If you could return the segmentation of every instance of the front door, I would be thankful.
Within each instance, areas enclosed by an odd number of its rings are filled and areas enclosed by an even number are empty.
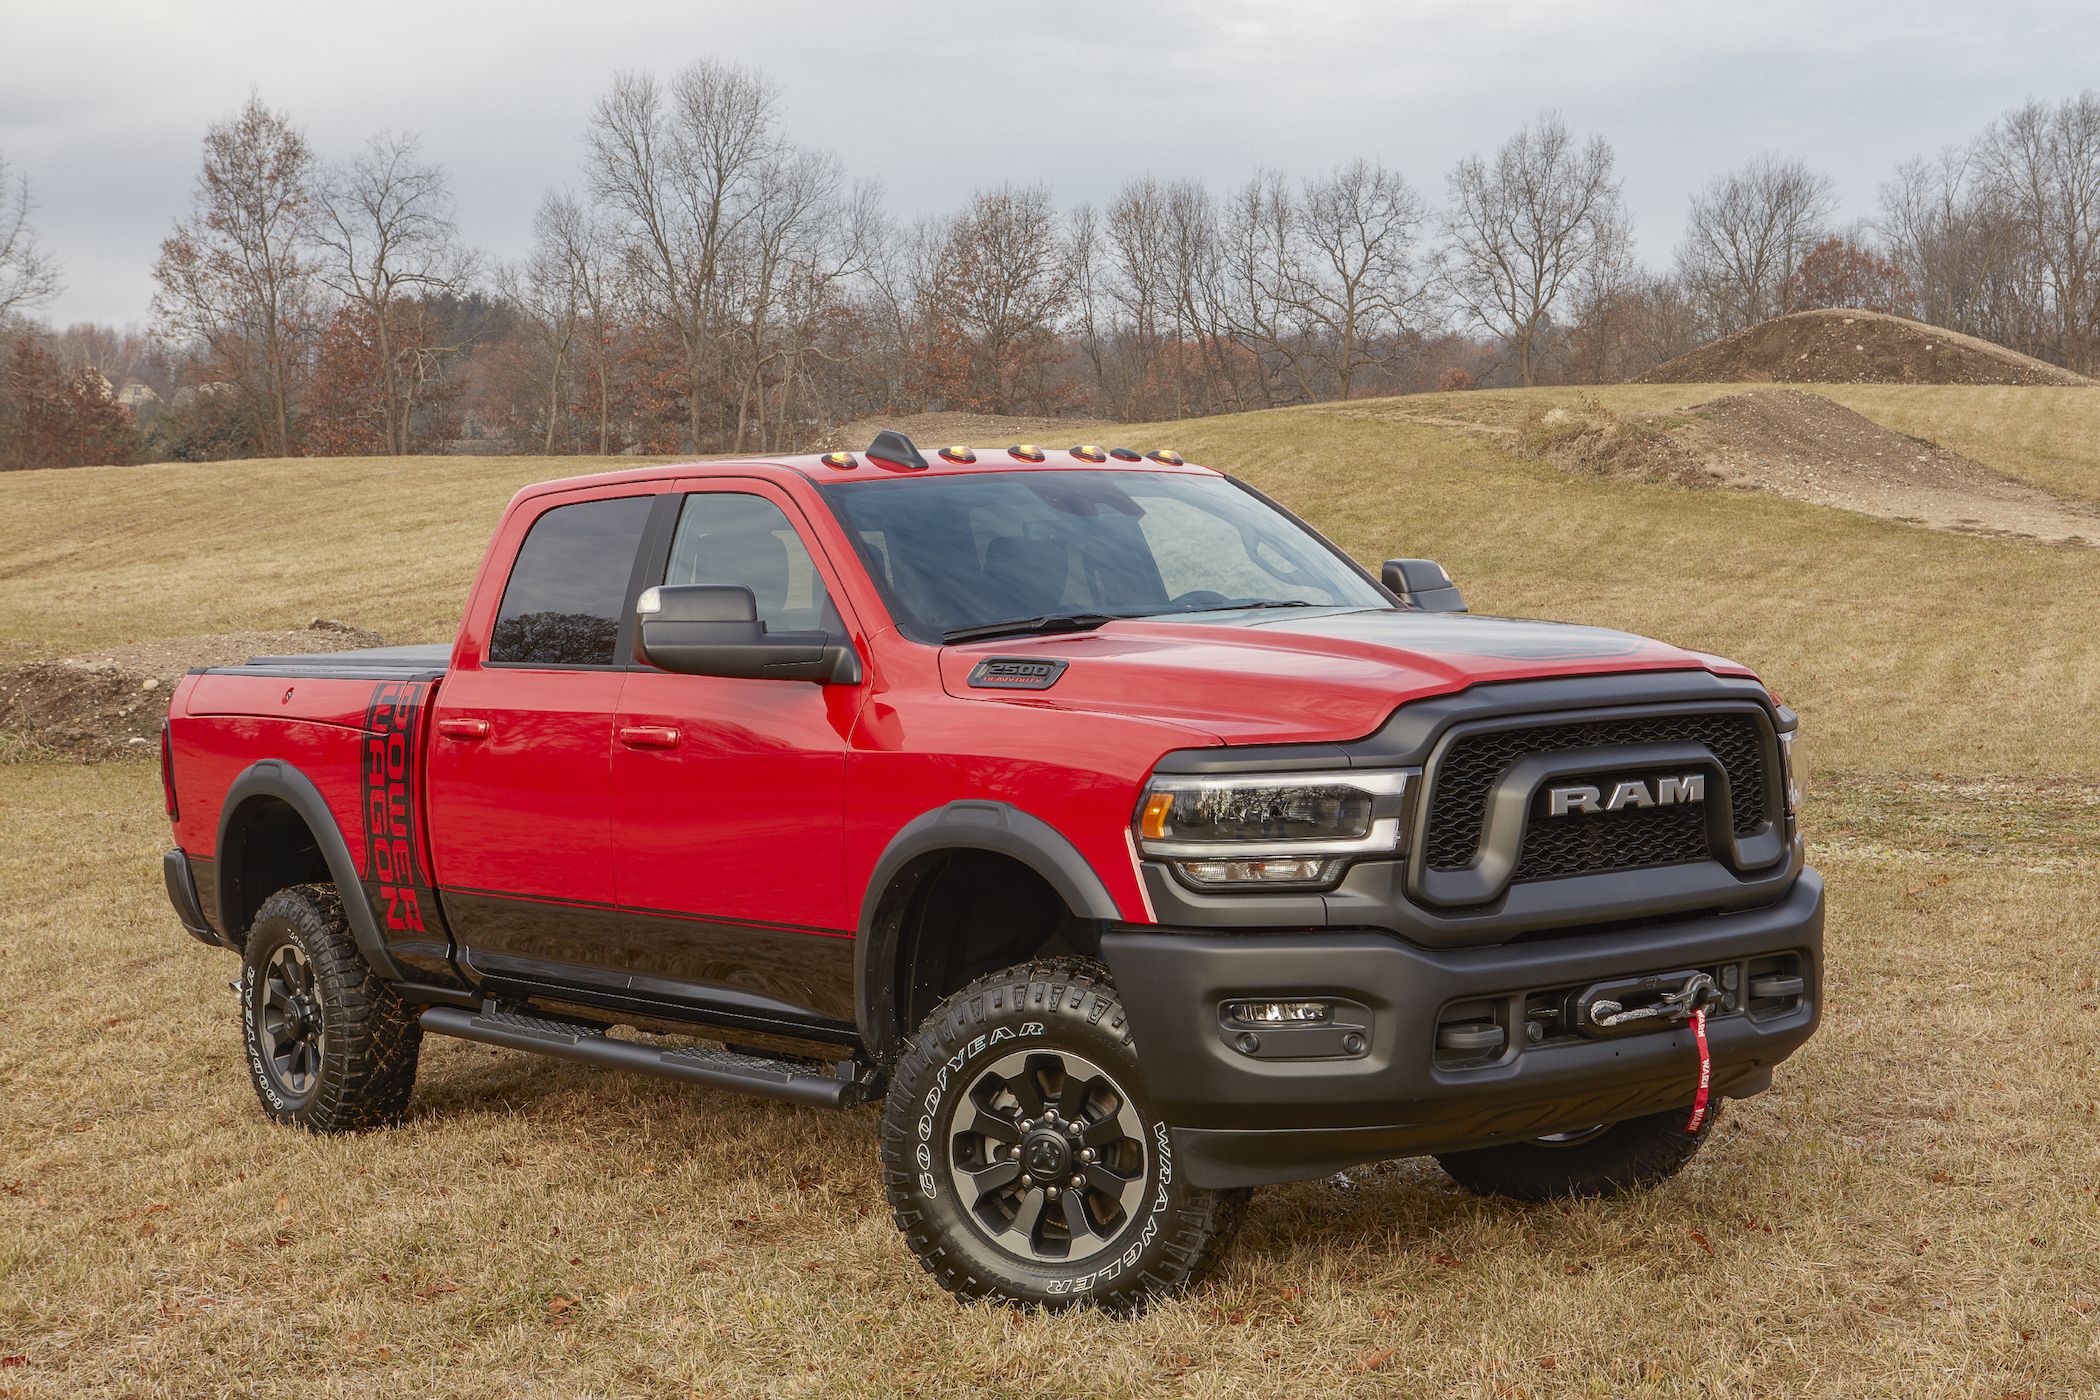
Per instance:
[[[635,987],[741,1005],[755,1012],[810,1014],[846,1022],[852,1018],[851,928],[859,900],[843,887],[842,841],[844,752],[863,687],[789,681],[688,676],[644,668],[628,674],[619,705],[612,756],[612,839],[620,902],[649,933],[647,949],[635,966]],[[680,483],[684,494],[662,575],[645,582],[749,587],[767,631],[846,633],[827,562],[811,544],[793,500],[772,485],[745,479]]]
[[[466,960],[479,972],[566,981],[603,959],[591,936],[599,912],[612,910],[617,898],[609,817],[612,732],[620,688],[633,662],[625,640],[637,560],[656,493],[554,502],[527,523],[482,655],[462,655],[440,685],[430,744],[430,796],[433,861],[445,911]]]

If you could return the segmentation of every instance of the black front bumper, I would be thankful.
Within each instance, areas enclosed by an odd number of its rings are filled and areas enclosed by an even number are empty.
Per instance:
[[[1464,1005],[1522,1007],[1525,992],[1791,955],[1804,989],[1777,1009],[1714,1011],[1708,1025],[1715,1093],[1740,1098],[1767,1087],[1773,1067],[1810,1038],[1821,1016],[1823,881],[1805,869],[1784,897],[1765,907],[1471,948],[1426,948],[1381,931],[1219,932],[1123,928],[1104,933],[1101,950],[1122,995],[1152,1096],[1174,1132],[1176,1164],[1197,1186],[1242,1186],[1318,1177],[1364,1161],[1481,1146],[1590,1127],[1692,1103],[1698,1066],[1692,1031],[1683,1025],[1608,1039],[1558,1039],[1530,1045],[1517,1024],[1501,1049],[1478,1063],[1457,1064],[1437,1047],[1438,1021]],[[1336,999],[1364,1039],[1352,1049],[1339,1035],[1311,1039],[1304,1057],[1274,1058],[1240,1049],[1220,1010],[1229,1001],[1287,997]]]

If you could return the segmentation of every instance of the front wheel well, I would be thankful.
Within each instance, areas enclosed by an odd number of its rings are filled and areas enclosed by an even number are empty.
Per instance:
[[[943,999],[986,973],[1041,957],[1063,954],[1098,957],[1101,924],[1074,913],[1049,880],[1021,859],[989,850],[964,847],[927,852],[899,870],[886,888],[874,920],[875,930],[893,952],[880,970],[888,975],[895,1025],[877,1025],[877,1053],[886,1057]]]

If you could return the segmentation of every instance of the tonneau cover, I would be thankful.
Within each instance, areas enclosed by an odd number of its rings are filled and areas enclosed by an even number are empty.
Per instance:
[[[238,667],[209,668],[207,674],[235,674],[263,672],[274,675],[317,677],[368,677],[374,679],[419,677],[448,669],[452,648],[442,644],[366,648],[339,652],[276,656],[254,656]]]

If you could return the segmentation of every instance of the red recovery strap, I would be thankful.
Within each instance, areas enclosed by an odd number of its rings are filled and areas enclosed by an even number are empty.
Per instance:
[[[1693,1012],[1692,1023],[1699,1060],[1699,1068],[1695,1098],[1685,1132],[1696,1134],[1707,1116],[1711,1075],[1710,1054],[1706,1030],[1707,1012],[1703,1006]]]

